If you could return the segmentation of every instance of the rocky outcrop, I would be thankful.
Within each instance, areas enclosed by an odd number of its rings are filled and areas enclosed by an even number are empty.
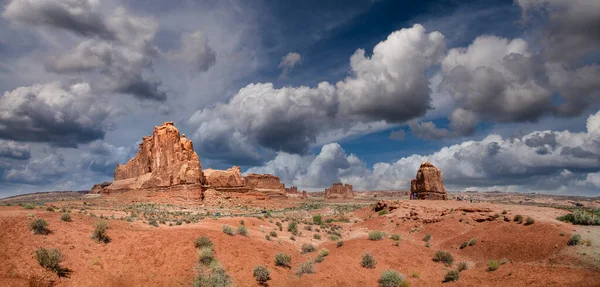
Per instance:
[[[279,177],[273,175],[267,174],[251,174],[246,174],[245,180],[246,186],[251,188],[258,189],[274,189],[281,190],[285,193],[285,185],[281,183]]]
[[[285,188],[286,194],[289,197],[301,198],[303,199],[307,198],[307,194],[306,191],[302,191],[300,192],[296,186],[293,186],[289,188]]]
[[[166,122],[159,126],[155,127],[152,135],[143,138],[136,156],[124,165],[118,165],[114,174],[115,181],[112,185],[127,188],[154,187],[162,187],[183,184],[200,184],[204,183],[204,177],[201,168],[201,164],[199,159],[193,148],[192,142],[179,132],[172,122]]]
[[[411,180],[411,199],[422,199],[447,200],[447,194],[442,178],[442,172],[436,167],[432,164],[428,162],[423,162],[420,166],[415,179]]]
[[[325,191],[324,196],[326,200],[331,199],[352,199],[354,198],[353,187],[352,185],[339,183],[334,183],[331,188],[329,188],[325,189]]]
[[[245,186],[245,181],[241,174],[241,170],[239,166],[234,166],[226,170],[218,170],[208,169],[204,170],[204,175],[206,179],[206,184],[214,188],[226,188],[241,187]]]
[[[94,185],[90,191],[91,194],[99,194],[104,193],[106,192],[106,188],[112,184],[111,182],[101,182],[103,183],[95,184]]]

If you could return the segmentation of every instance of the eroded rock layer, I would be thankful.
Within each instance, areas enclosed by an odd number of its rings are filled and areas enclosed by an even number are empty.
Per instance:
[[[423,162],[417,172],[416,178],[411,180],[411,199],[420,199],[447,200],[447,193],[442,178],[442,171],[429,162]]]
[[[333,183],[332,187],[330,188],[325,189],[325,191],[324,196],[326,200],[329,199],[352,199],[354,198],[353,187],[352,185],[339,183]]]
[[[234,166],[226,170],[220,170],[208,169],[204,170],[204,175],[206,179],[206,183],[213,188],[224,188],[241,187],[245,186],[245,181],[241,174],[241,170],[239,166]]]

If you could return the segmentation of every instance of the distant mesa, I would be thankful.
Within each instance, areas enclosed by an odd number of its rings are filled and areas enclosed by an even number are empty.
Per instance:
[[[443,200],[447,200],[447,193],[443,183],[441,170],[439,169],[429,162],[423,162],[417,172],[416,178],[411,180],[411,188],[410,199],[422,199]]]
[[[325,189],[325,191],[324,196],[326,200],[335,199],[354,199],[353,186],[349,184],[335,183],[333,183],[332,187],[330,188]]]
[[[289,197],[293,197],[305,199],[308,198],[307,192],[305,191],[298,191],[298,189],[296,186],[292,186],[289,188],[285,188],[286,192],[286,195]]]

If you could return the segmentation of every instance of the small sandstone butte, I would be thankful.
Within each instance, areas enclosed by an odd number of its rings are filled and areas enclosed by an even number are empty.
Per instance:
[[[285,185],[281,183],[279,177],[273,175],[267,174],[253,174],[251,173],[246,175],[245,180],[247,187],[257,189],[266,189],[281,190],[285,193]]]
[[[224,188],[241,187],[245,186],[245,181],[241,174],[241,170],[239,166],[234,166],[226,170],[215,170],[210,168],[204,170],[204,175],[206,179],[206,183],[213,188]]]
[[[429,162],[423,162],[417,172],[416,178],[411,180],[411,199],[422,199],[447,200],[447,193],[442,178],[442,171]]]
[[[326,200],[331,199],[352,199],[354,198],[353,187],[352,185],[339,183],[333,183],[332,187],[330,188],[325,189],[325,191],[324,196]]]
[[[179,132],[172,122],[166,122],[159,126],[155,126],[152,136],[143,137],[142,143],[139,146],[139,150],[136,156],[124,165],[118,165],[114,174],[115,181],[112,185],[128,188],[153,187],[162,187],[183,184],[202,184],[204,180],[200,161],[193,148],[192,142]]]

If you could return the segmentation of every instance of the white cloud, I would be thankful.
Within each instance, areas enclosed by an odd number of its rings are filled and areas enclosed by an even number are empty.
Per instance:
[[[282,71],[280,75],[280,78],[286,78],[288,73],[296,66],[301,64],[302,58],[300,54],[293,52],[289,52],[286,56],[282,57],[282,60],[278,66],[278,67],[282,69]]]

